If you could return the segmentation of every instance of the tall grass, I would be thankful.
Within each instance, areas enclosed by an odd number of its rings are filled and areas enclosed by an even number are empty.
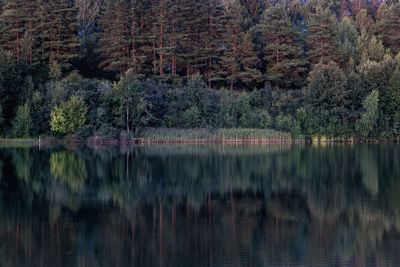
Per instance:
[[[269,129],[244,129],[240,128],[234,129],[187,129],[165,128],[146,128],[141,135],[145,142],[166,142],[170,141],[183,142],[199,142],[203,141],[220,142],[239,142],[237,143],[246,142],[290,142],[294,140],[289,133],[281,132]],[[304,140],[300,136],[297,141]]]

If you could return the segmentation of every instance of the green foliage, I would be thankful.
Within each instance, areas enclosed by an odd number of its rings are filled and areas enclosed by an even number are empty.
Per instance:
[[[285,87],[300,86],[302,85],[305,79],[304,74],[306,70],[306,62],[302,54],[302,50],[298,42],[296,42],[298,37],[292,25],[290,17],[283,4],[276,4],[267,9],[264,14],[260,25],[261,31],[265,41],[264,52],[267,65],[267,78],[274,84]]]
[[[296,135],[300,132],[311,135],[317,134],[331,137],[360,135],[357,121],[364,114],[363,103],[368,93],[375,90],[379,91],[378,118],[370,137],[397,138],[399,132],[400,86],[399,56],[393,57],[399,50],[399,1],[387,1],[379,5],[378,1],[357,1],[352,5],[344,1],[223,1],[219,0],[143,1],[76,1],[44,1],[11,0],[6,2],[0,12],[0,77],[1,135],[12,135],[18,128],[18,135],[26,135],[15,119],[24,117],[18,108],[28,104],[31,121],[29,136],[51,135],[51,110],[57,119],[57,132],[65,134],[74,132],[84,137],[97,135],[120,136],[123,130],[130,137],[139,135],[146,127],[204,128],[274,128],[284,130]],[[80,97],[86,105],[85,119],[70,128],[62,115],[61,108],[73,96]]]
[[[73,134],[81,127],[85,124],[86,120],[87,111],[88,109],[82,97],[72,96],[68,101],[54,108],[51,113],[51,122],[50,120],[51,130],[54,132],[62,134]]]
[[[356,61],[357,57],[357,46],[358,34],[357,29],[353,21],[350,17],[344,17],[338,24],[337,36],[338,42],[338,51],[339,61],[343,67],[349,68],[353,67],[351,63]]]
[[[337,20],[332,13],[328,8],[324,8],[322,5],[318,4],[316,8],[308,14],[307,18],[308,26],[308,30],[307,43],[310,48],[310,59],[311,63],[315,64],[320,63],[327,63],[337,58],[336,41],[337,28],[336,27]]]
[[[309,83],[305,91],[306,101],[306,105],[308,109],[307,113],[311,116],[309,127],[313,133],[327,133],[334,136],[334,132],[329,132],[330,127],[329,126],[335,123],[338,123],[344,119],[346,115],[347,90],[346,89],[346,78],[343,72],[336,63],[331,62],[328,64],[317,64],[311,72],[308,79]]]
[[[363,110],[364,110],[361,116],[361,117],[357,123],[357,130],[360,135],[365,138],[369,136],[373,130],[376,125],[378,117],[379,92],[376,90],[374,90],[367,96],[363,103]]]
[[[152,115],[150,112],[151,108],[151,104],[142,93],[140,90],[140,83],[133,71],[129,70],[114,87],[114,89],[111,93],[110,96],[115,105],[112,110],[117,126],[125,126],[128,133],[133,130],[137,132],[141,130],[141,128],[145,127],[151,119]]]
[[[3,129],[2,124],[3,126],[4,119],[3,110],[1,104],[0,106],[0,129]]]
[[[12,134],[14,137],[18,137],[25,138],[30,137],[32,129],[32,120],[31,116],[30,107],[26,102],[26,104],[19,106],[17,110],[16,116],[13,122],[12,129]]]
[[[182,115],[182,124],[184,128],[196,128],[201,127],[201,123],[202,119],[201,118],[201,114],[199,108],[196,106],[192,106],[192,107],[186,110]]]

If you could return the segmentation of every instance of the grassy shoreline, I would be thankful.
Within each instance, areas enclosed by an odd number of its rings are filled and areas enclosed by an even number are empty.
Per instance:
[[[378,139],[362,140],[354,138],[328,138],[324,136],[315,136],[311,138],[307,138],[301,135],[297,137],[292,137],[291,133],[277,131],[269,129],[247,129],[243,128],[233,129],[209,129],[205,128],[191,129],[161,128],[145,128],[139,136],[121,134],[117,137],[111,137],[93,136],[86,139],[80,138],[76,136],[69,136],[62,138],[51,137],[23,138],[0,138],[0,145],[42,145],[75,144],[106,145],[145,145],[168,144],[219,144],[224,145],[247,144],[253,145],[270,144],[303,144],[307,143],[314,144],[332,144],[336,143],[344,144],[367,143],[395,143],[399,140],[382,140]]]

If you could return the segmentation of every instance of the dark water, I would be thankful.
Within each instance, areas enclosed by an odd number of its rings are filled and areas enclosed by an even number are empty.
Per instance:
[[[321,147],[301,146],[260,146],[254,147],[232,146],[163,146],[132,148],[111,147],[90,149],[85,147],[67,148],[0,148],[0,266],[240,266],[400,266],[400,145],[346,146]]]

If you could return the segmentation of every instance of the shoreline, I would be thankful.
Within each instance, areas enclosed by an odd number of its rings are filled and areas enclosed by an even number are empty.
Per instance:
[[[170,139],[172,138],[164,139],[136,138],[127,140],[98,138],[91,138],[83,140],[75,138],[65,138],[61,139],[52,137],[47,138],[20,138],[22,139],[14,138],[0,138],[0,145],[4,146],[23,145],[39,146],[44,145],[85,145],[94,146],[111,145],[134,146],[159,145],[206,145],[210,144],[219,145],[277,145],[300,144],[319,145],[342,144],[396,144],[400,142],[394,140],[381,140],[377,139],[369,140],[343,139],[331,139],[315,142],[306,138],[302,139],[254,139],[248,138],[226,139]]]

